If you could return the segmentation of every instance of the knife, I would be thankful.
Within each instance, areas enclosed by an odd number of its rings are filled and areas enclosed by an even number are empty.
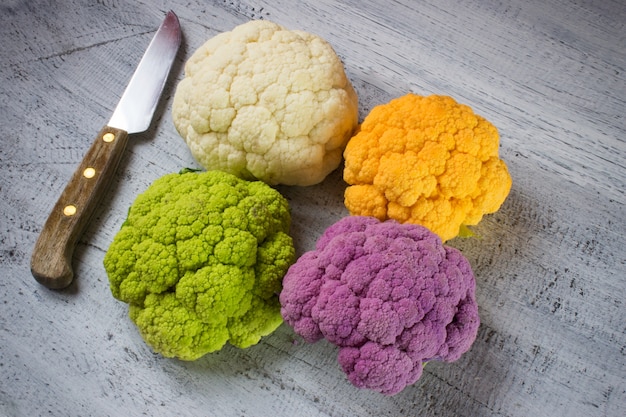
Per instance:
[[[142,132],[148,129],[161,94],[181,42],[181,32],[178,19],[174,12],[169,11],[149,45],[122,96],[109,122],[99,133],[82,161],[64,189],[45,223],[34,247],[31,259],[31,273],[38,282],[51,289],[59,289],[67,287],[72,281],[74,277],[72,266],[73,253],[78,240],[86,227],[95,208],[110,184],[127,143],[129,134]]]

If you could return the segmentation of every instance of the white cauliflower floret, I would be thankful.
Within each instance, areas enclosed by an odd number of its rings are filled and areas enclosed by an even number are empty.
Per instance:
[[[358,97],[346,75],[342,63],[331,46],[320,37],[302,31],[290,30],[269,21],[259,20],[249,22],[211,38],[194,53],[185,65],[185,76],[177,87],[172,108],[174,124],[199,163],[207,169],[223,170],[245,179],[258,179],[270,184],[309,185],[319,183],[340,164],[344,147],[358,125]]]

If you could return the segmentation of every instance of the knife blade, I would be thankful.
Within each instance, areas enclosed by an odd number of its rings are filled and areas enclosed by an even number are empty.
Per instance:
[[[174,12],[169,11],[153,38],[139,63],[109,121],[101,130],[61,194],[44,224],[33,250],[30,267],[32,275],[41,284],[52,289],[61,289],[67,287],[73,280],[72,260],[75,247],[97,205],[105,193],[113,177],[127,143],[129,134],[142,132],[148,129],[180,44],[182,36],[178,19]]]

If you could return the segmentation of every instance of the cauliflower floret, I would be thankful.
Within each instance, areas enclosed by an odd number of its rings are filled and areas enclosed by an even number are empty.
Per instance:
[[[341,163],[343,148],[358,124],[358,97],[344,71],[342,63],[330,45],[320,37],[302,31],[290,30],[269,21],[261,20],[249,22],[211,38],[194,53],[185,66],[186,75],[177,86],[172,109],[174,124],[198,162],[207,169],[223,170],[245,179],[258,179],[270,184],[309,185],[319,183]]]
[[[476,337],[480,321],[475,296],[475,280],[470,264],[460,251],[443,245],[439,237],[422,226],[398,223],[392,220],[382,222],[372,217],[348,216],[328,228],[318,241],[315,250],[302,255],[285,275],[280,299],[282,317],[306,342],[315,342],[323,338],[339,347],[338,361],[350,381],[357,387],[371,389],[390,396],[397,393],[420,378],[424,363],[431,360],[454,361],[470,348]]]
[[[352,215],[373,216],[381,220],[393,219],[403,223],[420,224],[435,232],[445,241],[457,236],[464,226],[478,224],[485,214],[496,212],[505,200],[511,188],[512,181],[505,162],[498,157],[499,134],[497,130],[489,121],[474,113],[470,107],[457,103],[452,97],[431,95],[424,97],[413,94],[407,94],[388,103],[376,106],[364,120],[359,131],[348,143],[344,153],[345,159],[344,179],[349,185],[345,192],[345,204]]]
[[[278,297],[282,278],[296,257],[292,239],[288,234],[291,219],[287,200],[275,190],[263,182],[248,182],[225,172],[213,171],[199,173],[185,171],[179,174],[169,174],[158,179],[135,200],[124,223],[105,254],[104,263],[113,297],[129,304],[129,314],[145,341],[156,351],[167,357],[192,360],[219,349],[227,342],[242,348],[251,346],[276,329],[282,322]]]

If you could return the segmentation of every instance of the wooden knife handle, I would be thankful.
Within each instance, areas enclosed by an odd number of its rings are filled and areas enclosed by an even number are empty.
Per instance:
[[[128,135],[126,131],[105,126],[100,132],[54,206],[46,222],[34,247],[31,260],[31,272],[38,282],[51,289],[59,289],[67,287],[73,280],[72,258],[75,247],[86,227],[95,209],[110,183],[128,141]]]

